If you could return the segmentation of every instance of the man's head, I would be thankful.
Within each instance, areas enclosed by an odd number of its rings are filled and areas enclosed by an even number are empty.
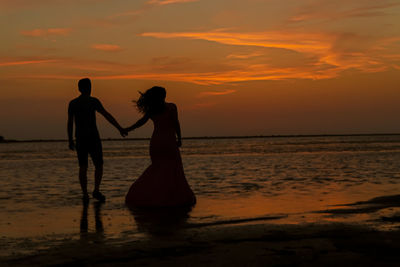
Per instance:
[[[79,79],[78,85],[79,91],[84,95],[90,95],[91,93],[91,82],[89,78],[84,78],[80,80]]]

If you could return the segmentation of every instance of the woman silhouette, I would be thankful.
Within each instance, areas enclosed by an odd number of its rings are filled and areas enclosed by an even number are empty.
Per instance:
[[[162,87],[155,86],[142,93],[136,103],[138,110],[145,115],[131,126],[125,129],[128,132],[142,126],[150,119],[153,121],[154,129],[150,143],[150,155],[152,163],[136,181],[131,186],[125,200],[127,205],[133,207],[158,207],[189,206],[195,204],[196,199],[185,177],[179,149],[181,145],[181,132],[178,117],[177,108],[175,104],[165,102],[166,90]]]

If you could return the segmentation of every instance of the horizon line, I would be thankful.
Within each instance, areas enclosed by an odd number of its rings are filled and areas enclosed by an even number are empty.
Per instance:
[[[202,136],[182,137],[182,140],[207,139],[240,139],[263,138],[285,138],[290,137],[294,138],[299,137],[297,138],[304,137],[337,137],[344,136],[342,137],[351,136],[389,136],[400,135],[400,133],[361,133],[357,134],[291,134],[257,135],[250,135],[228,136]],[[8,139],[4,138],[0,143],[5,143],[28,142],[68,142],[68,139]],[[150,137],[145,137],[141,138],[102,138],[101,141],[131,141],[150,140]]]

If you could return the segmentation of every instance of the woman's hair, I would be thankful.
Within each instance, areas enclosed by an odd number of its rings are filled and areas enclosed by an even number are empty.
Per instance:
[[[154,86],[143,93],[139,91],[140,95],[139,99],[135,101],[133,101],[136,105],[138,111],[144,114],[152,115],[156,114],[160,112],[164,109],[165,105],[165,102],[166,92],[165,88],[157,86]]]

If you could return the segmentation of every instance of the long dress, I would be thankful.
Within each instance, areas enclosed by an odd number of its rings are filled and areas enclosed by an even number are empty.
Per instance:
[[[154,129],[150,143],[150,150],[151,164],[137,180],[133,183],[128,192],[125,200],[127,205],[131,207],[164,207],[187,206],[195,204],[196,198],[185,177],[179,149],[176,140],[176,124],[178,121],[176,105],[172,103],[166,103],[166,107],[164,111],[151,117],[154,125]]]

